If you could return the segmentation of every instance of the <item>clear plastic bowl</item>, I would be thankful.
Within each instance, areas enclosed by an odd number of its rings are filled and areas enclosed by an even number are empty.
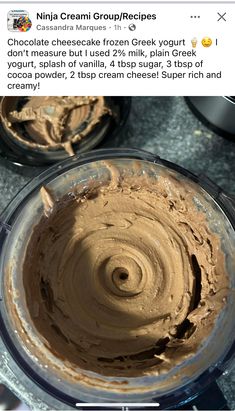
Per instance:
[[[234,357],[235,301],[234,289],[235,285],[235,213],[232,200],[213,183],[205,178],[199,178],[176,165],[163,160],[147,152],[129,149],[109,149],[95,151],[66,160],[52,167],[31,181],[15,198],[7,208],[1,217],[0,246],[0,272],[1,276],[0,303],[1,314],[0,327],[4,343],[23,373],[27,374],[35,385],[35,391],[38,385],[49,394],[53,408],[53,397],[71,406],[81,402],[97,403],[108,402],[142,403],[159,402],[159,408],[168,408],[188,401],[203,390],[211,381],[219,376],[232,362]],[[195,355],[176,366],[166,373],[158,376],[148,376],[131,378],[102,376],[93,372],[77,369],[77,376],[83,376],[76,380],[66,372],[59,375],[51,365],[61,361],[50,353],[41,360],[37,354],[41,349],[41,344],[28,312],[26,305],[22,277],[22,266],[26,248],[34,226],[38,223],[44,210],[39,190],[42,185],[47,186],[59,198],[79,185],[83,189],[91,178],[102,183],[110,179],[110,171],[103,161],[109,159],[120,171],[133,175],[147,173],[157,179],[159,175],[172,175],[182,182],[189,182],[195,194],[194,199],[206,216],[211,230],[220,236],[222,248],[226,257],[226,265],[230,282],[230,290],[226,304],[218,317],[212,332]],[[19,311],[23,320],[23,327],[36,342],[36,349],[33,354],[31,343],[23,343],[21,339],[22,328],[16,315]],[[139,165],[137,174],[136,161]]]

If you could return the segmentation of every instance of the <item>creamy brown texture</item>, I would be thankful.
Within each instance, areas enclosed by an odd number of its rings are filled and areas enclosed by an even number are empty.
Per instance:
[[[43,187],[41,193],[45,209],[45,216],[35,228],[27,250],[24,266],[24,283],[27,303],[33,323],[45,340],[45,344],[56,356],[73,364],[105,375],[126,376],[139,376],[145,374],[156,374],[166,371],[195,353],[204,339],[210,334],[214,322],[224,303],[227,292],[228,281],[219,238],[209,230],[204,214],[198,211],[194,204],[191,187],[181,183],[173,177],[160,177],[157,182],[149,177],[122,178],[112,169],[113,178],[109,185],[97,187],[92,183],[82,194],[73,193],[56,202],[51,194]]]
[[[77,142],[89,134],[100,121],[104,114],[111,113],[110,109],[106,107],[104,96],[99,97],[89,96],[83,97],[79,96],[71,97],[60,96],[54,97],[27,97],[26,101],[21,109],[11,111],[8,116],[9,123],[9,127],[18,123],[22,123],[29,138],[24,135],[25,142],[30,146],[34,147],[35,143],[42,146],[59,148],[63,147],[70,155],[74,155],[72,144]],[[15,138],[22,139],[22,136],[16,134]]]

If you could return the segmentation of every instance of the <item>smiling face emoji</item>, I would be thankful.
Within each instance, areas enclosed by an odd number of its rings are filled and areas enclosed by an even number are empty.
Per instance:
[[[206,47],[206,48],[211,46],[212,44],[212,39],[209,37],[204,37],[201,42],[204,47]]]

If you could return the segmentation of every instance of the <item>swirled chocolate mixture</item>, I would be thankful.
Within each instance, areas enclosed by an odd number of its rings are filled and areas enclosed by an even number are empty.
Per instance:
[[[29,243],[24,264],[24,283],[28,308],[35,326],[44,338],[45,344],[56,356],[82,368],[92,370],[105,375],[126,376],[137,376],[164,372],[195,353],[205,338],[209,335],[226,298],[228,282],[219,238],[210,231],[204,214],[198,211],[193,200],[192,189],[174,178],[161,176],[157,181],[146,177],[115,179],[108,185],[100,187],[89,186],[84,193],[70,195],[55,203],[52,196],[43,187],[42,195],[45,206],[45,216],[35,228]]]
[[[95,97],[91,96],[83,97],[79,96],[73,97],[54,97],[27,97],[20,109],[11,111],[8,116],[9,126],[14,125],[18,123],[22,124],[26,133],[24,136],[15,134],[15,138],[20,139],[24,138],[25,142],[30,146],[41,145],[45,147],[52,147],[59,148],[63,147],[69,154],[74,155],[72,143],[76,143],[89,134],[100,121],[105,114],[111,114],[111,110],[106,105],[104,97]]]

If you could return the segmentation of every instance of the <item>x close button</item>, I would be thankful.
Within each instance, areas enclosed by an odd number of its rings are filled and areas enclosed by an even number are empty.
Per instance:
[[[226,16],[226,12],[222,13],[217,12],[218,17],[217,21],[226,21],[225,14]]]

